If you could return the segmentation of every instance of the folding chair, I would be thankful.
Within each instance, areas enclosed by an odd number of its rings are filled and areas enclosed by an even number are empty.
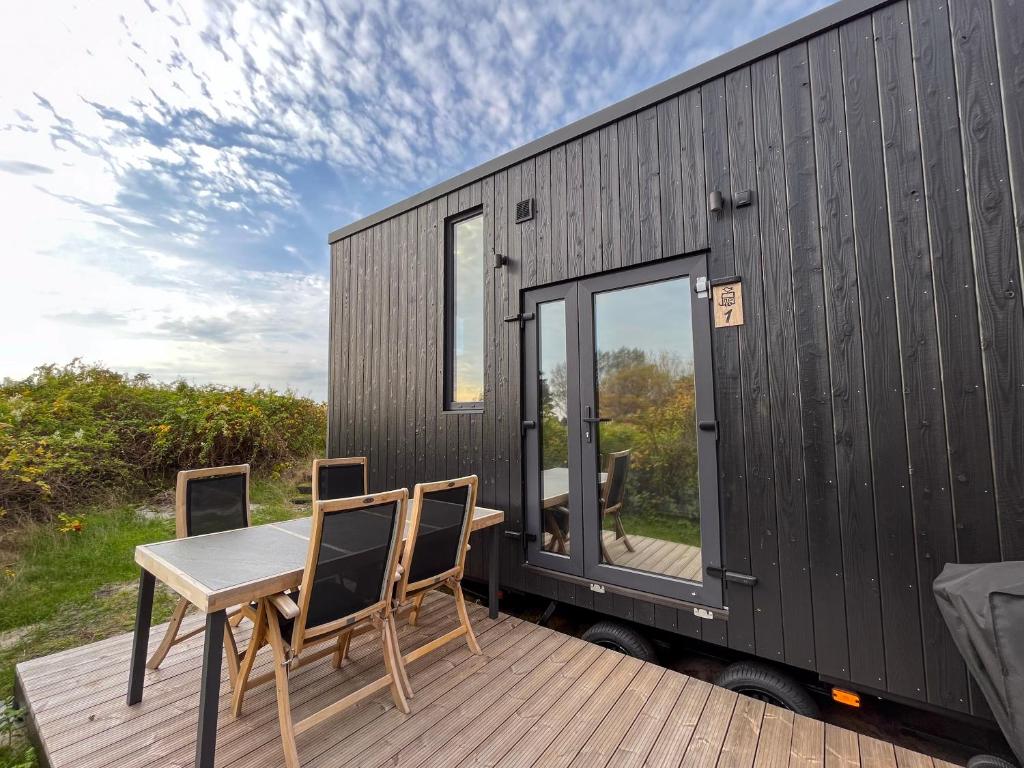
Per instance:
[[[408,533],[402,559],[402,572],[397,591],[396,604],[400,609],[411,601],[413,605],[409,620],[411,626],[417,623],[423,600],[429,591],[446,586],[454,593],[460,625],[455,629],[403,655],[399,646],[397,631],[392,630],[399,658],[399,672],[407,696],[413,696],[405,665],[464,635],[468,646],[475,655],[481,652],[470,622],[461,586],[477,494],[478,479],[475,475],[457,479],[415,485]]]
[[[241,528],[250,526],[249,489],[249,464],[180,471],[177,476],[175,502],[177,539]],[[171,647],[204,631],[206,627],[202,626],[183,634],[178,634],[189,604],[185,598],[180,597],[173,611],[168,628],[162,641],[147,663],[148,669],[158,669]],[[239,656],[231,629],[242,619],[238,609],[232,609],[229,624],[225,628],[224,640],[229,672],[233,683],[238,670]]]
[[[624,545],[629,552],[635,552],[634,548],[625,532],[621,519],[621,509],[624,501],[626,480],[629,471],[631,450],[627,450],[609,453],[607,468],[607,479],[603,487],[602,497],[600,501],[603,516],[612,516],[615,530],[615,538],[624,540]],[[602,553],[606,562],[610,564],[614,562],[606,549],[602,535],[601,544]]]
[[[396,707],[405,714],[409,709],[398,673],[399,661],[392,635],[394,624],[391,618],[392,597],[400,569],[399,559],[409,492],[405,489],[361,497],[316,502],[314,509],[309,547],[301,585],[295,594],[278,593],[255,603],[255,627],[234,688],[232,711],[239,717],[246,691],[274,678],[286,768],[299,768],[295,736],[389,686]],[[386,674],[298,722],[294,722],[290,705],[289,672],[333,653],[335,668],[341,663],[337,642],[368,623],[379,633]],[[257,652],[268,643],[273,651],[273,671],[249,680]],[[330,646],[314,651],[308,650],[329,642]]]
[[[317,501],[368,495],[368,465],[366,457],[347,457],[345,458],[321,459],[314,460],[312,470],[312,496],[314,505]]]

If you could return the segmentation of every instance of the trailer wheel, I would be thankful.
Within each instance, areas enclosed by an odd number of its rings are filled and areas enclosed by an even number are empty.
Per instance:
[[[748,661],[741,661],[732,664],[719,674],[715,680],[716,685],[792,711],[798,714],[817,719],[819,712],[817,705],[805,687],[792,677],[771,665]]]
[[[656,653],[653,645],[648,638],[631,627],[614,621],[600,621],[592,626],[583,633],[582,639],[605,648],[608,648],[644,661],[656,662]]]
[[[976,755],[969,760],[967,764],[967,768],[1018,768],[1015,764],[997,756],[987,755]]]

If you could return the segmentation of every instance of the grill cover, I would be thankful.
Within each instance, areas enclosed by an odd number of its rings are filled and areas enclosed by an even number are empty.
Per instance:
[[[1024,561],[987,564],[947,564],[932,586],[941,612],[959,650],[993,712],[1004,735],[1018,759],[1024,763]]]

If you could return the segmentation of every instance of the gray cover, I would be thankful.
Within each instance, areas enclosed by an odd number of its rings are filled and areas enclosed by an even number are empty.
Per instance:
[[[1019,760],[1024,764],[1024,561],[977,565],[947,564],[934,583],[933,588],[940,610],[967,665],[985,696],[1007,741]]]

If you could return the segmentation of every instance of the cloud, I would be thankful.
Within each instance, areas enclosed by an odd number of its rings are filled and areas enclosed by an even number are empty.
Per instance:
[[[805,13],[823,2],[732,0],[710,5],[696,0],[534,2],[394,0],[363,4],[352,0],[252,0],[245,2],[186,0],[88,3],[62,0],[25,5],[0,28],[0,202],[9,218],[0,259],[0,342],[6,343],[0,374],[24,374],[30,355],[86,355],[86,349],[109,349],[119,364],[225,380],[299,381],[321,397],[326,389],[326,232],[635,92]],[[272,287],[299,285],[315,296],[293,312]],[[35,345],[26,345],[16,332],[27,324],[36,326]],[[307,364],[286,353],[297,343]]]

